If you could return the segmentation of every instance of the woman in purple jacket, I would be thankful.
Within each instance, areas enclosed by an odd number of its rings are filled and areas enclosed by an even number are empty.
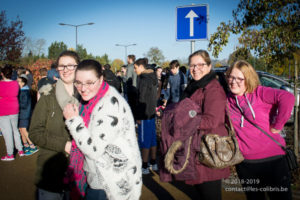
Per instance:
[[[250,120],[270,135],[281,144],[285,147],[285,140],[281,137],[280,133],[291,114],[295,99],[291,93],[282,90],[261,86],[260,85],[258,76],[253,67],[247,61],[237,61],[234,65],[229,68],[226,73],[229,88],[231,92],[228,96],[228,103],[232,121],[236,134],[240,149],[245,159],[244,161],[236,166],[237,171],[240,181],[244,188],[248,200],[253,199],[265,199],[265,193],[266,191],[271,199],[291,199],[290,176],[287,164],[284,157],[285,153],[278,144],[273,141],[266,135],[248,121]]]
[[[203,50],[198,50],[189,56],[189,68],[192,78],[192,79],[187,86],[181,98],[189,97],[194,101],[202,108],[201,119],[197,126],[199,139],[202,135],[210,133],[216,133],[222,136],[228,135],[225,125],[225,119],[226,97],[224,90],[216,78],[216,74],[212,70],[211,60],[208,53]],[[230,173],[228,168],[222,169],[212,169],[202,164],[197,160],[195,164],[197,172],[193,180],[186,181],[187,184],[190,184],[195,186],[200,195],[199,199],[204,200],[211,200],[209,199],[219,200],[222,198],[221,189],[221,180],[229,176]],[[195,141],[199,141],[197,138]]]

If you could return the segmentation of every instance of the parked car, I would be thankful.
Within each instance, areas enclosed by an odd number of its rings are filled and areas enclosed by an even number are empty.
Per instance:
[[[256,71],[259,77],[261,84],[261,85],[274,88],[279,89],[285,90],[293,94],[294,94],[294,85],[293,85],[282,78],[264,71],[258,71],[259,70]],[[214,70],[217,74],[219,79],[219,81],[223,87],[226,93],[227,92],[229,91],[229,88],[228,88],[225,76],[225,72],[227,71],[228,67],[226,66],[218,68],[214,68]],[[296,101],[298,106],[299,106],[300,96],[300,88],[297,88],[297,94]],[[290,123],[294,121],[293,119],[294,119],[293,113],[292,111],[292,115],[289,121],[288,122]]]

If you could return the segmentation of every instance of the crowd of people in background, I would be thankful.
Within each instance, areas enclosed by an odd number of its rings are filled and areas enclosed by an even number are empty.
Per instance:
[[[256,129],[246,120],[254,121],[275,137],[284,146],[284,139],[278,134],[288,119],[294,104],[294,96],[287,92],[260,86],[257,75],[252,66],[245,61],[237,61],[226,73],[229,93],[225,92],[212,68],[210,57],[206,51],[200,50],[190,55],[188,66],[181,66],[178,60],[172,60],[167,68],[148,63],[148,58],[136,59],[135,55],[128,55],[126,64],[114,73],[109,64],[102,65],[94,60],[81,60],[75,51],[63,51],[49,70],[42,67],[39,71],[40,76],[36,84],[30,70],[23,67],[16,69],[10,65],[6,65],[1,68],[0,90],[0,127],[6,146],[6,155],[1,157],[1,161],[13,161],[16,156],[30,156],[38,151],[36,179],[36,185],[38,189],[38,199],[139,199],[141,194],[142,176],[164,167],[159,165],[158,159],[164,155],[159,155],[158,143],[161,141],[157,132],[160,128],[157,123],[163,115],[163,110],[168,106],[189,97],[203,108],[199,114],[201,119],[196,128],[200,136],[211,132],[226,136],[225,113],[228,108],[245,161],[236,166],[239,178],[250,180],[259,178],[262,182],[255,184],[243,183],[244,188],[248,186],[262,188],[267,186],[288,188],[286,192],[268,193],[270,199],[291,199],[290,175],[283,157],[284,152]],[[202,199],[221,199],[221,179],[230,176],[229,168],[219,170],[210,168],[198,162],[194,166],[197,172],[193,180],[186,180],[186,184],[194,185]],[[264,192],[246,191],[247,199],[264,199]],[[34,83],[37,87],[36,94],[32,88]],[[273,177],[269,172],[277,170]]]

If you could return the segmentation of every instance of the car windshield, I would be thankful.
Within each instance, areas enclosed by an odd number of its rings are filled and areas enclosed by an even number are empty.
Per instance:
[[[260,76],[260,81],[263,86],[265,86],[275,88],[280,89],[283,84],[280,81],[272,79],[273,78],[262,76]]]

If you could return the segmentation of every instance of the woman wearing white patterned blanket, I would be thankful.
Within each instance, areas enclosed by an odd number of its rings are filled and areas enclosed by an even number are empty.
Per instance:
[[[103,79],[101,64],[93,60],[84,60],[77,66],[74,84],[83,99],[79,108],[74,105],[70,104],[65,107],[64,112],[66,123],[77,145],[85,157],[84,169],[87,175],[87,181],[89,186],[86,195],[86,199],[114,199],[118,200],[125,199],[139,199],[141,192],[142,182],[140,153],[136,137],[134,122],[130,108],[125,100],[114,88],[109,86]]]

